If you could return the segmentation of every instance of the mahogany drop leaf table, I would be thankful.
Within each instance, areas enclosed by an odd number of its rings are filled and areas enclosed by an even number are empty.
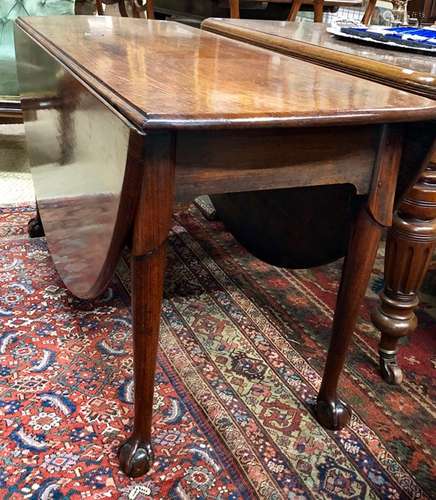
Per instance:
[[[201,194],[243,193],[273,193],[282,189],[348,185],[359,202],[351,215],[352,225],[332,329],[332,336],[315,412],[320,423],[331,429],[341,429],[350,419],[350,410],[337,394],[338,383],[383,229],[391,224],[395,193],[407,189],[423,168],[434,141],[435,101],[337,72],[177,23],[133,19],[77,16],[18,19],[16,27],[17,59],[25,126],[37,199],[51,256],[64,283],[77,297],[92,298],[103,292],[112,276],[123,245],[131,243],[131,256],[135,399],[133,432],[119,450],[120,465],[126,474],[139,477],[149,469],[152,460],[151,433],[154,377],[165,266],[165,250],[175,200],[190,200]],[[298,212],[277,214],[286,222],[298,218]]]

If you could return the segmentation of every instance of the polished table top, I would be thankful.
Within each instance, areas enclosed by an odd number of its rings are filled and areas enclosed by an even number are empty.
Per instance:
[[[234,127],[311,126],[324,124],[367,123],[428,119],[436,117],[436,103],[429,100],[302,61],[176,23],[119,18],[82,16],[60,17],[28,17],[19,19],[17,24],[106,101],[141,129],[158,128]]]
[[[207,30],[248,41],[257,45],[274,49],[290,55],[326,66],[345,69],[351,73],[389,84],[416,93],[432,98],[436,98],[436,57],[397,50],[389,50],[365,44],[361,44],[340,39],[327,32],[327,26],[318,23],[236,19],[211,19],[206,20],[203,25]]]

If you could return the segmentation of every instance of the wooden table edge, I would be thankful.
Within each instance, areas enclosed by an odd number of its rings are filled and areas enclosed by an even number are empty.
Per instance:
[[[335,126],[356,124],[357,125],[414,121],[436,119],[436,104],[432,107],[418,107],[395,109],[391,109],[387,111],[379,110],[338,114],[325,114],[292,116],[280,114],[275,116],[254,114],[238,115],[211,115],[195,118],[189,116],[155,115],[142,111],[118,93],[58,47],[27,22],[25,18],[17,18],[16,26],[24,32],[39,46],[48,52],[55,60],[69,71],[98,98],[141,133],[154,130],[195,129],[225,129],[229,128],[242,129],[250,128],[301,127]],[[403,116],[407,110],[407,117]]]
[[[209,18],[202,22],[202,28],[213,33],[226,36],[237,40],[268,49],[309,62],[315,63],[327,68],[336,70],[340,67],[347,70],[347,73],[384,84],[388,79],[392,87],[431,99],[436,99],[436,75],[433,79],[433,85],[428,83],[428,74],[416,71],[411,74],[405,74],[402,68],[378,61],[370,60],[372,65],[368,66],[368,58],[323,47],[307,42],[292,40],[279,35],[271,35],[253,27],[247,28],[226,23],[217,18]],[[377,77],[371,67],[384,74],[384,79]],[[274,43],[270,40],[274,37]]]

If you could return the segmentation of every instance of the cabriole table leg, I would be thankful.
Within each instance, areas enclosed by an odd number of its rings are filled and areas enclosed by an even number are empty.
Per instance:
[[[347,405],[338,398],[337,391],[338,384],[358,315],[374,263],[383,227],[370,216],[363,206],[356,222],[349,248],[348,254],[345,260],[335,313],[331,339],[323,378],[317,401],[316,410],[317,419],[324,427],[335,430],[341,429],[348,423],[351,413]]]
[[[132,307],[134,340],[135,402],[134,426],[132,434],[119,449],[119,459],[122,470],[130,477],[137,477],[147,473],[153,461],[153,455],[151,441],[151,433],[155,369],[158,344],[161,303],[162,301],[165,264],[165,243],[162,246],[150,255],[138,256],[131,256],[132,286]]]
[[[174,164],[175,140],[171,134],[150,133],[145,137],[144,149],[146,156],[143,171],[142,188],[133,228],[133,239],[131,255],[133,335],[135,398],[133,433],[121,446],[118,454],[121,468],[129,477],[139,477],[149,470],[153,459],[151,439],[154,382],[165,269],[166,243],[171,225],[174,199]]]
[[[337,391],[338,384],[360,309],[374,264],[381,235],[383,228],[391,225],[393,204],[405,130],[400,126],[386,126],[381,137],[376,166],[367,202],[360,209],[353,230],[346,257],[344,262],[333,322],[332,335],[327,356],[327,359],[315,410],[318,421],[325,427],[334,430],[340,429],[348,423],[351,413],[347,405],[338,398]],[[379,191],[383,185],[384,193]]]
[[[436,246],[436,163],[433,157],[433,161],[423,173],[417,183],[406,196],[395,215],[392,228],[389,233],[386,245],[385,268],[385,287],[380,296],[380,304],[372,313],[372,320],[374,324],[381,332],[381,339],[379,349],[381,374],[384,380],[392,384],[400,384],[403,378],[402,372],[397,363],[396,354],[399,339],[410,334],[417,327],[417,319],[414,311],[420,302],[417,293],[424,278]]]

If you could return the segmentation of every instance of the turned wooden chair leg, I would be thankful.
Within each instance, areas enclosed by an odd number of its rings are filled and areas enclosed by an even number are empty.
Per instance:
[[[380,304],[372,313],[372,320],[374,324],[381,332],[381,339],[379,349],[381,374],[384,380],[392,384],[401,384],[403,377],[402,371],[397,363],[396,354],[399,339],[408,335],[416,329],[417,321],[414,311],[420,302],[417,293],[425,276],[436,247],[436,164],[432,163],[423,173],[419,180],[402,202],[399,209],[394,218],[393,226],[388,235],[385,258],[385,286],[383,291],[380,295]]]
[[[146,0],[146,9],[147,19],[155,19],[154,12],[154,0]]]
[[[102,0],[96,0],[96,8],[98,15],[104,15],[104,12]]]
[[[175,142],[173,134],[159,133],[146,135],[144,149],[146,154],[141,192],[133,229],[131,257],[134,364],[135,400],[133,433],[119,449],[120,468],[130,477],[137,477],[146,473],[149,469],[153,460],[152,455],[151,434],[154,382],[158,341],[165,266],[165,247],[171,225],[174,200],[174,146]]]
[[[313,1],[314,15],[314,22],[321,23],[323,22],[323,10],[324,0],[315,0]]]
[[[372,218],[364,207],[360,212],[355,225],[348,252],[344,264],[333,324],[332,335],[322,382],[317,401],[316,412],[318,420],[324,427],[335,430],[340,429],[348,423],[351,414],[346,404],[339,399],[337,393],[338,382],[356,323],[360,307],[362,303],[374,263],[383,227]]]
[[[240,17],[240,7],[239,0],[229,0],[230,4],[230,17],[235,19],[239,19]]]
[[[314,22],[323,22],[323,12],[324,0],[313,0],[314,16]],[[304,0],[293,0],[289,14],[287,20],[291,22],[295,21],[299,11],[300,11],[303,1]]]
[[[118,7],[120,14],[121,17],[128,17],[129,15],[125,4],[125,0],[118,0]]]
[[[293,0],[289,14],[287,20],[291,22],[293,22],[295,21],[299,11],[303,2],[303,0]]]
[[[363,23],[361,24],[369,25],[373,16],[376,5],[377,0],[369,0],[361,22]]]
[[[148,19],[154,19],[154,9],[153,0],[130,0],[131,7],[132,9],[132,13],[133,17],[138,18],[144,18],[146,13]]]

